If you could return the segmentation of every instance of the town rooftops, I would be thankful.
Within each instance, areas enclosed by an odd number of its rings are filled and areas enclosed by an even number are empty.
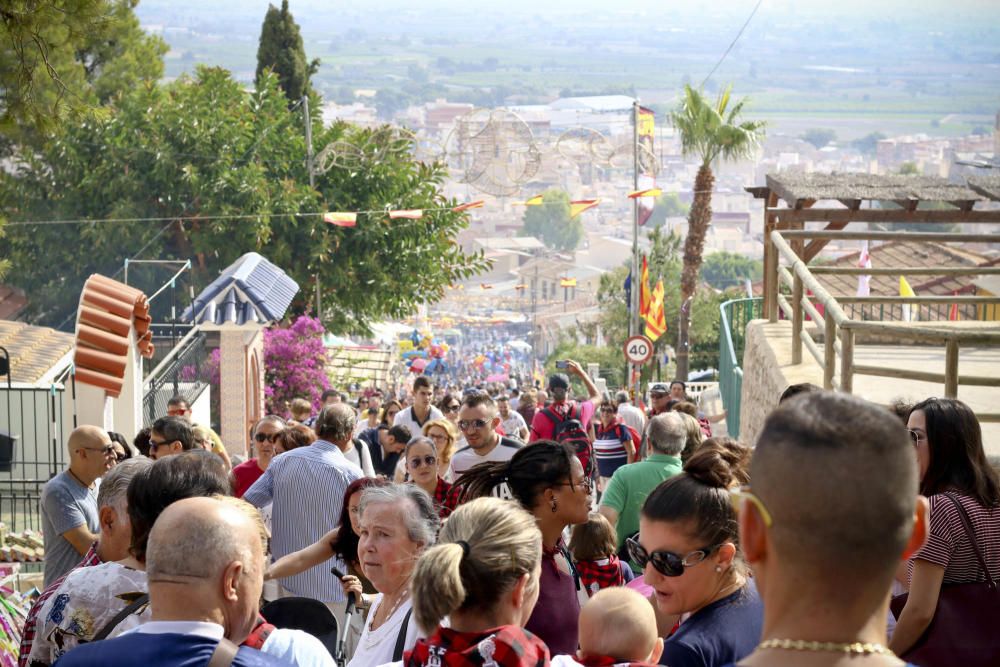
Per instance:
[[[204,289],[182,315],[182,321],[200,324],[223,326],[228,325],[263,324],[281,320],[299,289],[299,285],[282,270],[257,253],[252,252],[244,255],[222,272],[219,277]]]
[[[0,320],[0,347],[5,347],[10,355],[11,367],[11,380],[15,383],[36,384],[51,375],[52,371],[58,371],[70,363],[69,356],[74,347],[74,336],[54,329],[6,320]],[[4,377],[1,384],[5,385],[8,378]]]

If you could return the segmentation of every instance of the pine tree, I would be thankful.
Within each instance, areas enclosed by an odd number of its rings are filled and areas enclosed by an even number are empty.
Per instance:
[[[280,11],[273,5],[269,5],[262,27],[257,57],[255,79],[258,83],[264,71],[269,68],[278,76],[280,87],[290,101],[297,101],[310,91],[309,79],[318,69],[320,63],[319,59],[315,59],[307,64],[303,43],[298,25],[289,11],[288,0],[283,0]]]

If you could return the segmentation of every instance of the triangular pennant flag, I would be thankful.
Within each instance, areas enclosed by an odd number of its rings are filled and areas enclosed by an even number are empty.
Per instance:
[[[570,217],[572,218],[578,216],[583,212],[598,205],[600,199],[586,199],[584,200],[576,200],[570,202]]]
[[[565,288],[572,287],[577,287],[577,278],[564,277],[560,279],[560,286]]]
[[[664,306],[664,286],[661,278],[653,290],[649,310],[646,318],[645,334],[650,340],[654,342],[665,333],[667,328],[666,324]]]
[[[952,303],[950,308],[949,317],[949,321],[958,321],[961,319],[959,310],[958,303]],[[956,296],[958,295],[958,291],[953,291],[953,295]]]
[[[657,187],[633,191],[628,194],[628,198],[632,199],[648,197],[658,197],[662,195],[662,189]]]
[[[646,256],[643,256],[640,277],[639,311],[640,317],[645,318],[649,313],[651,297],[650,293],[648,263]]]
[[[899,281],[899,289],[901,297],[915,297],[916,295],[912,288],[904,276],[900,276]],[[911,321],[912,313],[911,304],[903,304],[902,309],[903,321]]]
[[[416,209],[418,210],[401,210],[389,211],[388,215],[390,219],[421,219],[423,216],[423,210]]]
[[[543,204],[543,195],[537,195],[522,202],[513,202],[513,205],[520,206],[539,206]]]
[[[483,200],[479,200],[475,201],[461,204],[452,208],[452,212],[461,212],[473,209],[482,208],[485,203]]]
[[[863,274],[858,276],[858,281],[857,296],[865,297],[870,295],[870,275]],[[872,268],[871,258],[869,252],[869,243],[865,239],[858,263],[858,268]]]
[[[335,226],[344,227],[355,227],[357,223],[356,224],[357,213],[349,212],[326,212],[323,216],[324,221]]]

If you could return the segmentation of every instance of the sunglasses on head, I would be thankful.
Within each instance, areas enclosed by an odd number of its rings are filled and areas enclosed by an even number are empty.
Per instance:
[[[711,546],[696,550],[682,556],[669,551],[659,550],[650,553],[634,538],[626,538],[626,545],[630,559],[640,567],[644,569],[647,563],[652,563],[653,567],[661,574],[668,577],[677,577],[684,574],[685,568],[692,567],[702,562],[722,545]]]
[[[427,455],[423,457],[414,457],[410,459],[410,466],[413,468],[420,468],[423,464],[430,467],[436,465],[436,457],[432,455]]]

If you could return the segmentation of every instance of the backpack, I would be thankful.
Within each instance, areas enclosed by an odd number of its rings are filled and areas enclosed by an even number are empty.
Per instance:
[[[540,411],[553,423],[553,440],[562,444],[570,445],[573,449],[583,468],[586,477],[592,478],[596,467],[596,463],[593,451],[593,445],[579,418],[576,404],[571,404],[567,410],[565,418],[561,418],[557,413],[547,407]]]

